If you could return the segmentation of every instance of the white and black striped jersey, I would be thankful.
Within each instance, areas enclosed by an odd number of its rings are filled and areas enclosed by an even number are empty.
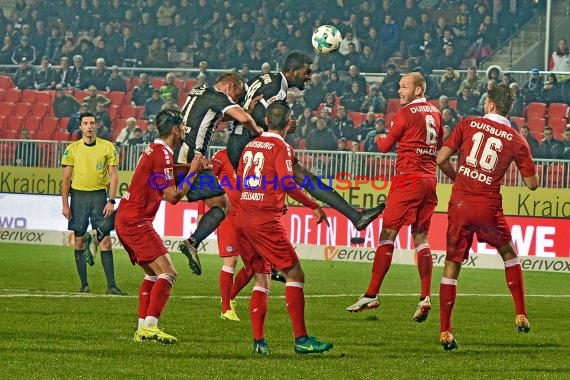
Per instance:
[[[190,91],[181,112],[182,113],[186,134],[185,139],[176,157],[178,163],[187,163],[191,162],[194,156],[194,152],[199,152],[206,157],[210,145],[210,141],[218,120],[224,115],[227,110],[233,107],[239,107],[228,95],[223,92],[217,90],[213,87],[199,87]]]
[[[257,125],[262,127],[266,132],[268,128],[264,121],[266,114],[266,108],[275,101],[280,100],[285,100],[287,96],[288,84],[286,79],[281,72],[275,73],[262,74],[252,79],[246,86],[246,91],[245,96],[241,99],[240,103],[246,112],[250,113]],[[264,96],[254,105],[253,112],[249,112],[250,102],[259,95]],[[234,123],[234,134],[242,134],[244,126]]]

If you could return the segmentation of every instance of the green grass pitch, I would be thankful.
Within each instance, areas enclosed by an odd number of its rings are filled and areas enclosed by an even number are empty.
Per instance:
[[[119,287],[129,293],[129,297],[104,296],[106,286],[100,262],[89,268],[89,279],[92,295],[82,296],[75,292],[79,288],[72,249],[62,247],[1,244],[0,260],[3,270],[0,280],[0,379],[261,379],[404,379],[447,378],[570,379],[570,277],[565,274],[526,272],[525,276],[531,333],[522,335],[516,332],[512,302],[501,270],[464,270],[459,280],[458,297],[454,314],[455,334],[460,346],[458,351],[444,352],[438,343],[438,285],[443,268],[434,268],[432,313],[424,324],[410,321],[418,300],[419,281],[416,269],[411,266],[393,266],[384,284],[379,309],[355,314],[344,311],[367,286],[371,266],[366,264],[314,261],[303,261],[306,277],[306,316],[309,333],[335,344],[327,354],[302,356],[293,353],[293,338],[283,299],[283,283],[272,283],[266,332],[271,355],[262,358],[251,354],[252,340],[247,309],[251,286],[247,287],[238,300],[237,313],[243,320],[239,323],[221,320],[218,290],[218,275],[221,261],[217,256],[202,255],[204,275],[191,275],[183,256],[176,254],[172,256],[179,273],[171,299],[160,323],[164,330],[178,337],[177,345],[165,346],[152,342],[138,344],[132,341],[136,320],[138,286],[142,278],[141,268],[131,266],[125,251],[115,251],[116,276]]]

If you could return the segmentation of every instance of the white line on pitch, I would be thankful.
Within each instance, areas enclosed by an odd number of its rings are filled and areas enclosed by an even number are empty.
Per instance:
[[[111,296],[103,294],[88,294],[56,292],[20,292],[16,293],[0,294],[0,298],[117,298],[115,299],[124,298],[129,299],[138,297],[137,295],[125,296]],[[357,297],[361,294],[306,294],[305,298],[332,298]],[[195,295],[172,295],[170,299],[219,299],[219,296]],[[482,294],[460,293],[456,296],[465,297],[511,297],[511,294]],[[570,298],[570,294],[560,294],[556,295],[540,294],[527,294],[526,297],[539,298]],[[380,294],[380,297],[407,297],[418,296],[417,293],[388,293],[384,294]],[[244,299],[249,298],[249,295],[237,296],[237,298]],[[284,298],[283,294],[278,296],[272,296],[272,298]],[[436,294],[431,297],[437,297]]]

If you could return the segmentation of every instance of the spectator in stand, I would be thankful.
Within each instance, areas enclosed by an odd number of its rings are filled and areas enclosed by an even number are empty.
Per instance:
[[[129,138],[127,143],[129,144],[127,145],[133,145],[142,144],[143,142],[143,133],[141,128],[137,126],[135,126],[132,133]]]
[[[358,58],[356,62],[357,67],[361,70],[366,73],[377,73],[381,72],[381,66],[382,66],[381,62],[375,53],[372,47],[368,45],[365,45],[362,50],[362,52]]]
[[[12,77],[12,80],[17,89],[21,90],[28,89],[34,89],[35,83],[35,70],[30,66],[28,61],[26,57],[22,57],[18,68]]]
[[[508,73],[504,73],[502,79],[502,83],[507,86],[509,86],[513,83],[516,83],[515,79],[513,78],[512,74],[507,72]]]
[[[12,54],[15,48],[12,41],[12,37],[6,34],[3,38],[3,44],[1,48],[0,49],[0,64],[4,65],[8,65],[12,64]]]
[[[107,46],[106,40],[101,37],[97,41],[93,53],[94,57],[98,57],[96,61],[96,66],[98,65],[97,62],[100,59],[104,59],[105,65],[114,62],[116,54],[111,51]],[[93,83],[93,78],[92,81]]]
[[[72,96],[66,94],[63,87],[59,84],[55,86],[55,98],[53,102],[54,117],[59,118],[70,117],[79,110],[80,103]]]
[[[348,30],[345,34],[340,44],[340,46],[338,51],[341,55],[345,56],[350,53],[350,49],[349,45],[352,43],[356,52],[360,52],[361,48],[360,47],[360,43],[358,39],[353,32],[354,31]]]
[[[316,111],[318,107],[325,98],[326,93],[324,87],[321,82],[320,74],[313,73],[311,76],[310,82],[306,85],[306,88],[304,94],[304,100],[306,106],[311,108],[311,110]]]
[[[82,139],[82,133],[80,127],[81,115],[84,113],[89,112],[89,105],[86,103],[81,103],[78,111],[71,116],[68,122],[67,129],[70,139]],[[74,137],[74,133],[77,135]]]
[[[562,149],[560,146],[562,142],[554,138],[552,128],[548,126],[544,128],[543,134],[544,138],[540,143],[539,149],[537,157],[544,159],[556,159],[555,153]]]
[[[134,88],[131,99],[131,105],[138,106],[144,106],[147,100],[147,99],[151,98],[154,88],[150,82],[146,73],[141,73],[139,76],[140,81],[138,85]]]
[[[206,79],[206,84],[209,86],[213,85],[216,81],[216,75],[209,71],[208,70],[208,62],[206,61],[200,61],[198,66],[199,72],[198,77],[201,73]]]
[[[104,58],[97,58],[96,63],[96,68],[92,71],[90,80],[91,84],[95,86],[99,91],[105,91],[110,74],[109,70],[106,67],[106,63]]]
[[[400,45],[400,26],[395,22],[390,14],[384,14],[384,21],[383,25],[381,25],[379,33],[382,37],[384,50],[381,54],[382,56],[389,57],[396,51],[397,51]]]
[[[540,146],[538,141],[531,135],[528,126],[524,125],[520,127],[520,132],[527,142],[530,148],[531,152],[531,156],[535,158],[538,157],[539,153]]]
[[[478,104],[478,97],[472,94],[472,91],[470,87],[464,87],[461,94],[457,100],[457,112],[458,116],[464,117],[470,114],[472,108],[476,108]]]
[[[364,96],[360,90],[359,83],[355,81],[351,86],[350,92],[344,94],[341,100],[341,104],[344,106],[347,111],[352,112],[360,112],[364,103]]]
[[[387,131],[385,127],[385,120],[381,118],[378,118],[375,123],[375,128],[368,133],[364,141],[364,152],[379,152],[377,146],[377,142],[379,138],[387,136]],[[391,150],[394,151],[395,147]]]
[[[43,56],[41,60],[40,66],[36,68],[35,75],[35,89],[43,91],[44,90],[51,90],[55,88],[57,78],[55,69],[51,67],[48,56]]]
[[[40,153],[39,147],[35,141],[26,141],[30,139],[29,132],[27,128],[22,128],[20,140],[16,146],[14,156],[15,160],[14,165],[16,166],[33,167],[38,166]]]
[[[439,91],[438,85],[431,75],[426,73],[423,67],[419,66],[415,67],[414,67],[412,71],[420,73],[425,79],[426,83],[426,88],[425,95],[426,99],[434,99],[438,97]]]
[[[78,90],[82,90],[87,89],[90,85],[90,73],[83,64],[83,57],[80,55],[73,55],[73,66],[70,72],[70,84],[74,89]],[[94,112],[94,106],[93,109]]]
[[[356,141],[364,141],[366,138],[369,132],[375,130],[376,120],[376,114],[372,111],[366,112],[366,118],[361,124],[357,126],[356,131]]]
[[[549,64],[549,70],[557,72],[570,72],[570,53],[567,42],[566,38],[561,38],[558,43],[557,49],[552,53]],[[563,82],[570,79],[570,74],[563,75],[559,75],[560,82]]]
[[[369,87],[368,94],[364,97],[364,101],[360,112],[365,112],[372,111],[375,113],[381,113],[385,112],[386,106],[386,101],[380,91],[378,85],[373,85]]]
[[[244,78],[246,84],[247,83],[255,76],[250,72],[250,70],[249,66],[247,63],[243,63],[245,64],[242,64],[240,69],[238,72],[238,74]],[[202,76],[204,80],[204,83],[206,78],[205,75],[202,75]],[[199,76],[201,75],[200,73]]]
[[[461,56],[455,51],[455,47],[448,43],[445,47],[443,56],[440,57],[437,64],[437,68],[444,69],[442,68],[451,67],[458,70],[461,62]]]
[[[318,118],[316,124],[316,129],[311,132],[307,138],[307,149],[312,150],[317,150],[332,151],[336,150],[337,146],[337,139],[335,135],[329,127],[326,120],[322,118]]]
[[[410,56],[410,55],[415,56],[417,52],[417,43],[420,39],[421,35],[419,34],[418,29],[416,23],[416,19],[412,16],[408,14],[403,21],[401,33],[401,39],[399,51],[401,57],[406,58]],[[363,69],[365,72],[367,71]]]
[[[429,74],[433,73],[433,69],[437,66],[437,58],[435,57],[433,49],[430,47],[426,47],[424,52],[423,53],[419,58],[417,61],[417,65],[423,67],[425,72]]]
[[[310,107],[305,107],[302,114],[297,118],[296,123],[295,135],[297,139],[307,139],[311,132],[316,129],[316,122],[317,118],[312,115],[312,111]]]
[[[321,113],[324,110],[329,112],[333,118],[335,118],[337,113],[337,107],[335,95],[332,93],[327,93],[323,102],[319,105],[318,109]]]
[[[454,116],[451,108],[444,108],[442,112],[442,123],[444,127],[447,126],[450,130],[454,130],[456,123],[457,125],[457,120]]]
[[[291,90],[287,91],[287,96],[286,101],[290,108],[290,117],[294,120],[303,113],[304,106],[303,105],[299,100],[297,97],[295,92]]]
[[[153,89],[151,97],[146,100],[145,104],[145,108],[143,116],[144,119],[148,119],[152,116],[155,116],[161,110],[164,103],[164,99],[160,95],[160,89]]]
[[[452,67],[447,67],[445,72],[443,76],[441,77],[439,85],[439,90],[440,94],[445,95],[450,99],[456,99],[461,83],[461,81],[459,73],[455,72]]]
[[[97,119],[96,122],[96,136],[100,138],[104,139],[108,141],[111,141],[111,133],[109,128],[107,128],[101,120]]]
[[[449,99],[446,95],[441,95],[438,99],[439,103],[439,107],[440,112],[442,112],[447,109],[449,109],[451,112],[454,118],[456,117],[456,113],[454,109],[452,108],[450,104]]]
[[[488,95],[488,91],[495,87],[497,83],[497,81],[492,79],[489,79],[487,83],[486,91],[482,94],[480,98],[476,108],[472,109],[470,113],[472,115],[478,115],[483,116],[484,114],[484,106],[486,99]]]
[[[344,82],[339,79],[338,72],[335,70],[330,70],[329,73],[329,78],[327,82],[325,84],[325,90],[327,94],[329,93],[333,93],[337,95],[338,96],[342,96],[345,90],[346,86]]]
[[[159,138],[159,134],[154,117],[150,117],[148,121],[147,128],[144,134],[143,138],[143,142],[148,144],[153,143],[155,139]]]
[[[358,83],[359,87],[359,91],[363,96],[366,95],[367,89],[367,84],[366,80],[363,75],[360,74],[360,69],[355,65],[349,66],[349,74],[345,81],[346,83],[346,87],[345,92],[351,91],[352,87],[352,83]]]
[[[445,142],[449,136],[451,132],[452,128],[448,125],[447,124],[443,125],[443,141]]]
[[[351,151],[348,146],[348,142],[347,138],[342,137],[337,140],[337,148],[336,150],[340,152],[346,152]],[[346,170],[346,160],[343,160],[343,158],[346,158],[346,155],[342,155],[338,166],[342,171]]]
[[[524,107],[525,105],[524,100],[524,96],[521,94],[520,89],[518,83],[514,82],[509,86],[511,89],[513,93],[514,99],[511,111],[509,114],[510,116],[523,117]]]
[[[141,129],[136,125],[136,119],[133,117],[131,117],[126,120],[126,125],[121,131],[117,137],[115,141],[116,145],[128,145],[129,141],[136,138],[135,132],[135,128]]]
[[[57,84],[61,85],[64,89],[65,88],[71,87],[71,69],[69,65],[69,61],[68,57],[61,57],[60,62],[60,69],[58,70],[56,74],[57,80]]]
[[[111,74],[107,82],[106,86],[106,90],[109,91],[116,91],[127,92],[127,87],[124,79],[121,75],[118,66],[112,66],[111,70]]]
[[[164,99],[164,103],[161,108],[161,110],[171,109],[172,110],[179,110],[179,106],[174,102],[174,99],[168,95]]]
[[[166,67],[168,63],[167,60],[167,52],[166,48],[159,38],[154,38],[151,44],[148,48],[147,54],[144,61],[144,65],[150,67]]]
[[[399,99],[399,93],[398,95],[399,87],[399,82],[401,78],[401,73],[398,71],[396,71],[396,66],[391,63],[387,65],[387,73],[380,85],[380,89],[385,99]]]
[[[23,36],[20,41],[20,45],[16,46],[12,53],[11,60],[13,64],[18,64],[25,57],[30,64],[34,64],[37,58],[36,55],[36,51],[35,47],[30,45],[29,37]]]
[[[97,122],[101,122],[105,128],[109,129],[110,131],[112,124],[112,120],[110,115],[106,108],[106,106],[102,103],[97,103],[96,106],[96,114],[95,112]]]
[[[92,84],[88,89],[88,95],[83,100],[83,102],[88,104],[89,112],[96,113],[96,108],[97,104],[102,103],[106,107],[112,104],[111,100],[105,96],[97,92],[97,88]]]
[[[349,43],[348,46],[348,53],[342,56],[342,64],[341,66],[344,71],[352,66],[357,64],[361,56],[361,53],[356,50],[356,47],[354,43]]]
[[[337,138],[345,138],[348,140],[355,140],[356,138],[354,123],[347,115],[346,109],[342,106],[339,106],[337,110],[337,116],[330,125],[331,129]]]
[[[559,159],[566,160],[570,160],[570,126],[567,126],[563,133],[563,140],[553,148],[553,151],[552,151],[554,158]]]
[[[166,79],[164,85],[160,89],[161,97],[166,101],[169,96],[175,103],[178,101],[179,94],[179,90],[175,84],[175,78],[176,80],[175,74],[171,72],[166,75]]]
[[[562,102],[562,86],[558,81],[557,77],[554,73],[550,73],[546,75],[546,80],[542,89],[541,94],[539,99],[543,102],[548,104],[553,103]]]
[[[463,81],[460,86],[459,93],[463,93],[463,88],[468,87],[471,89],[471,94],[476,97],[481,97],[481,91],[483,87],[483,83],[478,77],[477,72],[477,68],[474,66],[468,68],[467,77]]]
[[[531,73],[531,77],[524,85],[521,90],[521,92],[525,98],[525,103],[527,104],[532,102],[536,102],[540,101],[540,96],[544,86],[544,82],[537,68],[533,68],[530,73]]]
[[[199,73],[196,78],[196,82],[193,88],[199,88],[203,86],[205,87],[209,87],[208,86],[206,79],[206,75],[204,75],[203,73]]]
[[[94,55],[94,46],[88,39],[84,38],[80,42],[79,46],[73,50],[73,55],[80,55],[82,58],[85,66],[91,66],[95,63],[96,59]]]

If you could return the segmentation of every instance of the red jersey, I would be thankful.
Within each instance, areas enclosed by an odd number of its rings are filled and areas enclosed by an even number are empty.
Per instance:
[[[236,174],[228,156],[226,148],[218,151],[213,155],[212,159],[214,162],[213,171],[227,195],[230,203],[231,214],[235,214],[240,202],[241,192],[237,187]]]
[[[118,222],[122,224],[131,224],[140,223],[144,221],[153,221],[163,198],[163,190],[168,187],[175,185],[173,170],[173,152],[169,146],[160,139],[156,139],[153,143],[148,146],[139,159],[127,192],[122,197],[117,213]]]
[[[500,182],[513,160],[523,177],[530,177],[536,174],[535,166],[531,158],[529,146],[526,141],[517,131],[512,128],[508,119],[496,114],[488,114],[483,117],[461,121],[446,140],[445,145],[454,151],[458,151],[458,161],[457,174],[453,188],[453,193],[475,196],[479,198],[488,198],[501,199],[500,190]]]
[[[241,182],[241,189],[240,208],[243,213],[249,213],[256,217],[278,218],[282,216],[286,191],[296,188],[292,170],[294,153],[292,148],[288,145],[280,135],[265,131],[262,135],[249,142],[243,150],[238,169],[238,176]]]
[[[386,137],[378,140],[377,145],[380,152],[389,152],[394,144],[398,143],[397,150],[396,175],[427,175],[435,177],[436,173],[436,158],[437,152],[443,144],[443,131],[441,114],[438,108],[427,102],[424,97],[411,102],[399,110],[396,114]]]

